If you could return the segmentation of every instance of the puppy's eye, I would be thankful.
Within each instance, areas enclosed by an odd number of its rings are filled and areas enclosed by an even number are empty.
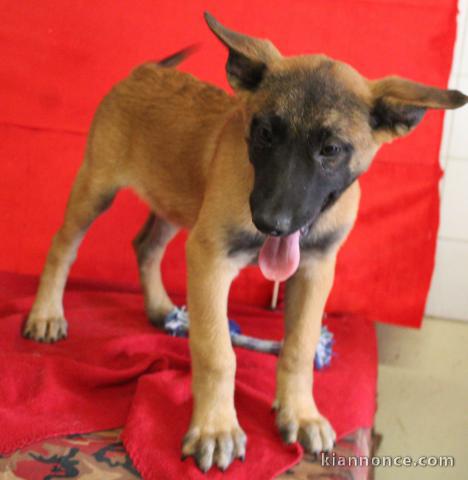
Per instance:
[[[256,138],[261,145],[264,146],[269,146],[272,144],[273,140],[273,135],[272,131],[270,127],[266,125],[259,125],[256,130]]]
[[[340,145],[331,143],[329,144],[325,144],[322,148],[320,152],[320,155],[324,157],[334,157],[338,155],[342,151],[342,147]]]

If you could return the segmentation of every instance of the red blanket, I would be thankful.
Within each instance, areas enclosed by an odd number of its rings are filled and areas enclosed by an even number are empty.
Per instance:
[[[123,440],[134,463],[145,479],[207,478],[196,469],[192,459],[180,462],[180,442],[189,424],[191,408],[190,367],[187,339],[166,336],[150,325],[144,314],[141,294],[129,291],[109,291],[109,286],[71,281],[66,295],[65,306],[69,323],[69,339],[53,345],[39,344],[21,338],[18,333],[33,299],[37,282],[35,278],[0,272],[0,453],[7,453],[45,437],[124,426]],[[318,406],[334,425],[339,437],[360,427],[372,427],[374,411],[377,362],[374,324],[356,318],[331,316],[326,322],[336,339],[333,366],[316,374],[315,391]],[[223,478],[248,479],[270,479],[300,459],[301,453],[299,446],[284,446],[275,427],[271,406],[273,401],[276,357],[236,348],[238,361],[236,381],[236,403],[240,421],[248,436],[248,450],[245,463],[234,462]],[[230,316],[239,322],[245,333],[275,339],[282,338],[282,315],[251,307],[232,306]],[[216,478],[222,474],[214,468],[207,477]]]

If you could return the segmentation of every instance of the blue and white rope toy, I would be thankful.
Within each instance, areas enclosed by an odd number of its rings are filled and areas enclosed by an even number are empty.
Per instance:
[[[278,355],[281,349],[282,341],[265,340],[252,337],[241,334],[240,326],[232,320],[229,320],[229,327],[232,344],[238,346],[257,351],[267,353]],[[164,328],[167,333],[173,336],[182,337],[186,337],[188,334],[189,318],[188,313],[185,307],[175,307],[166,317],[164,321]],[[333,335],[326,326],[322,326],[320,338],[318,343],[314,360],[314,367],[318,370],[330,365],[333,353],[332,348],[334,342]]]

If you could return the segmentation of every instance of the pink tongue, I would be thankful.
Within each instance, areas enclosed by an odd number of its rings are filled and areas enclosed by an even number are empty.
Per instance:
[[[299,242],[300,232],[298,231],[290,235],[283,237],[276,237],[268,236],[260,251],[259,258],[259,266],[263,274],[267,279],[275,281],[283,281],[293,275],[297,269],[299,264],[300,256]]]

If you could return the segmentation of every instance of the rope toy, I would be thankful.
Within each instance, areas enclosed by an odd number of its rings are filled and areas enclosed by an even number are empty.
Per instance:
[[[281,349],[282,343],[281,341],[259,339],[242,334],[240,327],[235,321],[229,319],[229,328],[231,339],[233,345],[243,347],[251,350],[278,355]],[[187,310],[185,306],[180,308],[176,307],[168,313],[164,320],[164,329],[169,335],[180,337],[188,337],[189,318]],[[314,359],[314,365],[315,369],[319,370],[330,365],[333,353],[332,348],[334,342],[333,335],[326,326],[321,326],[321,332]]]

